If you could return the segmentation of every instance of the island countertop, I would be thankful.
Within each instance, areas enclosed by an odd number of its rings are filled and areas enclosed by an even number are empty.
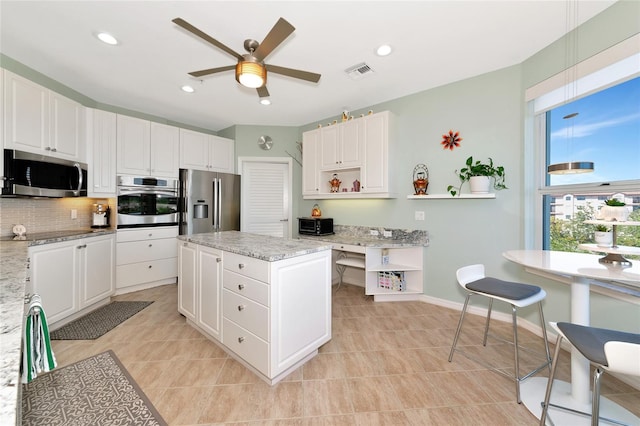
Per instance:
[[[332,245],[325,242],[318,242],[306,240],[292,239],[234,231],[221,231],[223,232],[182,235],[176,237],[180,240],[246,256],[256,258],[262,260],[271,262],[304,255],[316,252],[332,249]]]

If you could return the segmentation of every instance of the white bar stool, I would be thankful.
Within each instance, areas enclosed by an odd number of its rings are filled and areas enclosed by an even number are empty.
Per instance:
[[[551,371],[546,390],[542,414],[540,420],[540,425],[544,426],[547,420],[549,407],[576,411],[550,403],[550,398],[561,347],[561,342],[564,337],[591,363],[596,366],[593,383],[591,425],[597,426],[600,419],[615,424],[625,424],[614,420],[599,417],[600,395],[600,381],[604,370],[636,376],[640,376],[640,334],[636,334],[592,327],[563,322],[550,323],[558,332],[558,336]],[[580,413],[588,416],[589,413]]]
[[[514,344],[514,352],[515,372],[513,377],[509,376],[503,372],[491,366],[482,363],[488,368],[515,380],[516,384],[516,401],[521,404],[520,389],[520,382],[535,374],[552,363],[548,343],[546,329],[542,307],[542,301],[546,296],[546,292],[539,287],[520,283],[509,282],[485,276],[485,267],[481,264],[476,264],[463,267],[457,270],[456,275],[459,284],[467,293],[448,360],[451,362],[455,351],[459,352],[471,359],[465,352],[456,348],[469,302],[472,295],[479,295],[489,298],[489,305],[486,320],[483,341],[483,346],[486,346],[493,301],[496,300],[503,301],[511,305],[512,311],[513,342],[508,342]],[[544,363],[538,367],[524,375],[520,376],[519,359],[519,350],[517,328],[517,308],[529,306],[537,302],[539,312],[546,354]]]

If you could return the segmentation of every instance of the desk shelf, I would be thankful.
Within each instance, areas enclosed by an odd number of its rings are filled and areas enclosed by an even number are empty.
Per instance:
[[[423,246],[399,247],[386,247],[388,248],[355,246],[344,244],[336,244],[333,249],[337,253],[335,259],[336,269],[341,276],[347,267],[364,270],[365,288],[365,294],[374,296],[374,300],[379,301],[416,300],[417,295],[423,294]],[[380,272],[390,272],[403,273],[405,285],[403,291],[379,287],[378,277]],[[389,263],[381,264],[383,249],[389,258]]]

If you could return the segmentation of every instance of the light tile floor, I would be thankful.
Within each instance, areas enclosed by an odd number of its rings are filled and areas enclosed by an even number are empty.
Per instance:
[[[276,386],[269,386],[186,323],[177,310],[177,285],[168,285],[116,297],[116,300],[155,300],[153,304],[100,338],[93,341],[54,341],[53,346],[59,365],[63,366],[109,349],[114,351],[153,403],[170,425],[385,425],[534,425],[538,422],[524,407],[515,402],[514,382],[471,361],[457,353],[450,364],[447,359],[459,315],[457,311],[419,302],[376,303],[364,297],[362,288],[346,285],[333,294],[333,339],[322,347],[319,354]],[[483,318],[470,314],[460,341],[468,352],[477,353],[497,367],[508,371],[513,364],[511,347],[491,338],[487,348],[482,347]],[[640,416],[640,392],[610,376],[605,376],[602,393]],[[541,339],[526,330],[520,330],[521,343],[542,349]],[[568,381],[570,369],[568,355],[564,353],[557,377]],[[495,334],[510,337],[510,325],[496,321],[491,324]],[[538,359],[526,353],[521,358],[524,367],[538,365]]]

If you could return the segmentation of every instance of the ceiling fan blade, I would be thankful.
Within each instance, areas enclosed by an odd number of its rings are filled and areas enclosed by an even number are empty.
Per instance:
[[[258,61],[262,61],[281,43],[291,34],[295,31],[295,28],[287,21],[283,18],[280,18],[257,48],[253,55]]]
[[[316,83],[320,80],[321,76],[320,74],[305,71],[283,67],[273,65],[265,64],[266,69],[271,72],[291,77],[308,81]]]
[[[190,75],[194,77],[200,77],[212,74],[230,70],[234,69],[237,67],[235,65],[232,65],[228,66],[213,68],[197,71],[192,72],[188,73]]]
[[[234,51],[230,48],[213,38],[197,28],[185,21],[181,18],[176,18],[171,21],[178,25],[195,35],[201,38],[209,43],[231,55],[237,59],[242,60],[243,58],[240,54]]]
[[[257,91],[260,98],[269,97],[270,95],[267,89],[266,85],[258,88],[257,87]]]

